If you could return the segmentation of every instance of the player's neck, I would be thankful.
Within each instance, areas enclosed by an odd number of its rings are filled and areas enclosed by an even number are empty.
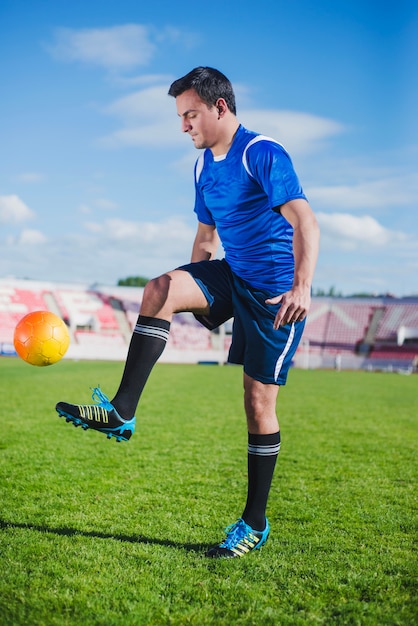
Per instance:
[[[240,124],[234,116],[228,120],[229,121],[225,120],[225,125],[219,138],[215,145],[210,148],[212,152],[214,157],[222,156],[227,154],[233,142],[238,129]]]

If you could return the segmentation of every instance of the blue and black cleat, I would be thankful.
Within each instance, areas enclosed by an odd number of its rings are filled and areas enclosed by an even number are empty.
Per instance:
[[[107,438],[115,437],[118,442],[123,441],[129,441],[135,430],[136,420],[135,416],[129,420],[123,419],[104,393],[98,387],[93,389],[92,399],[97,403],[92,405],[76,405],[63,402],[57,403],[56,410],[60,416],[65,417],[67,422],[71,422],[76,426],[80,426],[85,430],[90,428],[101,432],[107,436]]]
[[[233,524],[225,528],[226,538],[222,543],[209,549],[205,556],[212,558],[233,558],[245,556],[248,552],[261,548],[267,540],[270,532],[270,528],[267,518],[264,531],[257,531],[253,529],[241,518]]]

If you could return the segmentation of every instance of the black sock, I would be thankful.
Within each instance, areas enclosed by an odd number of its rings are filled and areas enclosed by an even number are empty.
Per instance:
[[[263,435],[248,434],[248,490],[246,506],[243,513],[242,517],[246,523],[250,525],[254,530],[265,530],[265,513],[271,484],[277,458],[280,448],[280,431],[278,433]]]
[[[112,403],[123,418],[128,419],[132,418],[135,413],[141,394],[152,369],[165,348],[169,336],[170,322],[157,318],[153,318],[140,315],[132,335],[121,383]]]

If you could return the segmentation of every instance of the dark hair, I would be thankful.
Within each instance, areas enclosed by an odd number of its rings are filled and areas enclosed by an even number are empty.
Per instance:
[[[197,67],[183,77],[178,79],[171,84],[168,95],[176,97],[190,89],[194,89],[203,102],[204,102],[210,107],[214,106],[219,98],[223,98],[231,112],[236,115],[236,108],[235,97],[231,83],[224,74],[214,68],[206,67]]]

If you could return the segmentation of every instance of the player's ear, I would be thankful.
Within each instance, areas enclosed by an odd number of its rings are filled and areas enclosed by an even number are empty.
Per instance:
[[[217,101],[215,106],[216,106],[218,113],[218,119],[223,116],[226,112],[228,108],[226,103],[224,99],[223,98],[219,98]]]

